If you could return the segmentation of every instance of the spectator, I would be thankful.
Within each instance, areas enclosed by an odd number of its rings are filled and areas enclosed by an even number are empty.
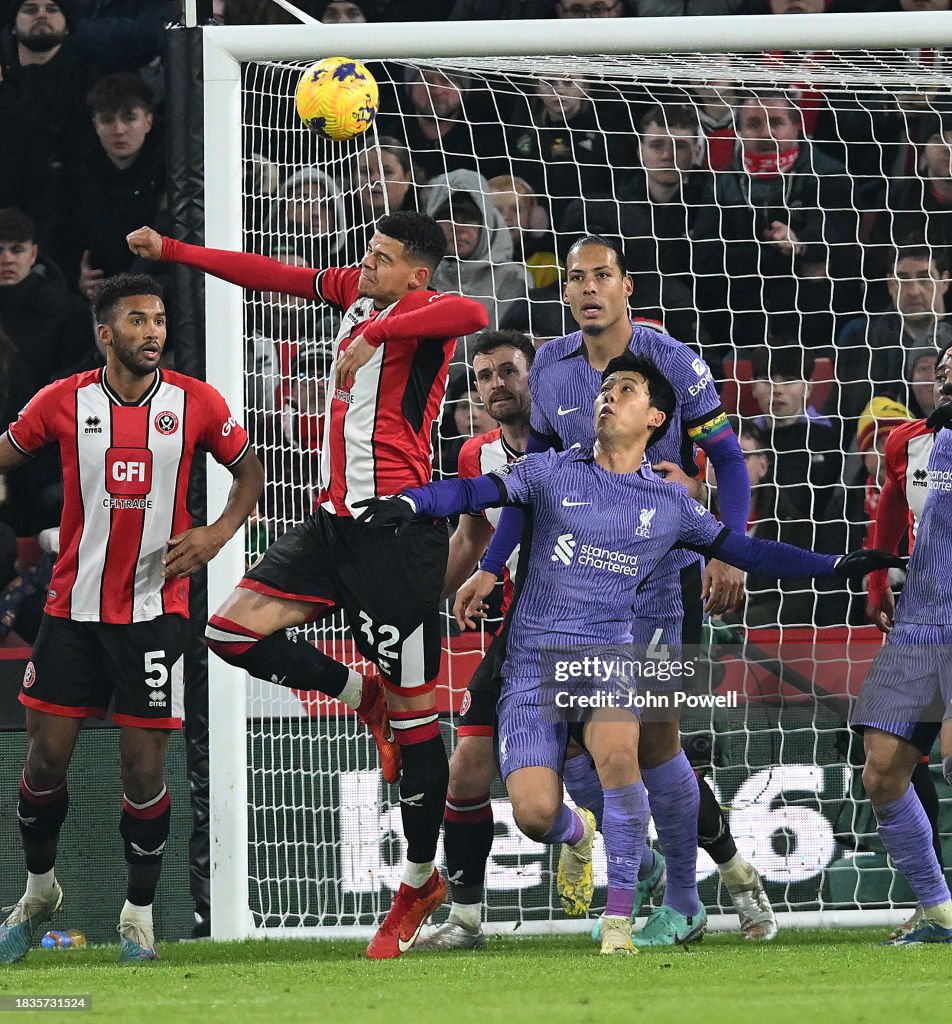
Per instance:
[[[873,233],[873,241],[880,246],[907,245],[916,240],[923,240],[935,250],[936,257],[943,266],[948,266],[952,255],[952,113],[926,119],[923,134],[925,141],[915,175],[888,179],[884,207],[877,217]],[[874,264],[871,273],[881,270]]]
[[[512,242],[502,217],[490,200],[488,182],[475,172],[458,170],[434,179],[426,189],[425,212],[440,222],[448,241],[448,253],[433,276],[433,286],[439,290],[457,292],[484,304],[489,314],[488,330],[495,330],[511,304],[518,299],[525,299],[532,282],[526,267],[512,261]]]
[[[488,180],[492,201],[508,227],[516,259],[526,265],[532,277],[534,287],[541,288],[557,282],[559,278],[559,266],[555,251],[554,237],[548,230],[548,217],[528,183],[521,178],[503,175]]]
[[[943,269],[930,246],[920,245],[894,250],[894,262],[886,284],[892,307],[888,311],[851,320],[836,339],[835,374],[839,389],[838,412],[851,424],[874,396],[887,396],[913,409],[916,415],[925,415],[913,389],[916,363],[924,356],[935,356],[936,350],[952,343],[952,326],[946,316],[946,297],[949,285],[949,272]]]
[[[839,518],[833,506],[834,491],[841,480],[842,461],[839,434],[828,420],[808,415],[807,409],[815,360],[812,353],[799,347],[785,347],[771,350],[764,347],[755,351],[752,361],[753,380],[752,391],[762,414],[754,423],[765,432],[769,448],[774,452],[773,482],[782,492],[791,509],[795,509],[801,520],[818,524],[826,520]]]
[[[724,15],[742,13],[749,0],[628,0],[638,17],[658,17]]]
[[[126,243],[126,235],[143,223],[155,223],[164,200],[165,180],[165,155],[160,135],[155,130],[151,91],[135,74],[123,73],[103,77],[89,92],[87,101],[97,139],[90,141],[77,167],[72,189],[73,215],[69,227],[75,261],[67,265],[71,271],[78,265],[78,287],[81,294],[92,300],[100,280],[131,269],[134,259]]]
[[[621,237],[628,265],[640,288],[647,290],[647,278],[654,278],[652,289],[660,294],[662,280],[678,280],[683,287],[686,305],[694,306],[689,234],[697,217],[708,176],[698,170],[701,159],[702,135],[696,111],[689,105],[652,106],[640,118],[637,135],[638,150],[633,159],[641,166],[617,168],[618,193],[586,196],[570,203],[558,229],[572,236],[589,233]]]
[[[400,115],[383,116],[380,120],[379,132],[406,140],[407,147],[428,177],[458,169],[478,170],[485,166],[488,173],[495,173],[496,164],[503,170],[503,138],[498,113],[488,108],[485,95],[474,89],[467,75],[435,69],[411,68],[398,101],[403,111]]]
[[[754,423],[733,424],[744,456],[751,485],[751,504],[748,519],[748,535],[760,539],[785,542],[803,547],[812,547],[816,540],[814,526],[803,518],[802,510],[793,505],[786,490],[771,481],[774,459],[767,434]],[[738,611],[740,619],[749,627],[782,624],[811,624],[815,621],[816,595],[811,580],[778,580],[748,575],[744,598]]]
[[[59,245],[68,206],[67,189],[67,168],[90,133],[83,99],[97,76],[96,69],[79,56],[70,37],[72,22],[70,8],[65,0],[14,0],[9,9],[9,32],[0,38],[0,110],[16,109],[20,127],[27,130],[22,157],[32,185],[26,197],[26,212],[34,219],[39,242],[46,253],[62,259],[63,254]]]
[[[372,22],[376,20],[377,6],[375,0],[320,0],[320,2],[310,4],[311,14],[325,24],[351,24]]]
[[[270,243],[288,245],[311,266],[326,266],[345,247],[348,218],[339,186],[330,175],[316,167],[305,167],[287,177],[279,187],[265,226]]]
[[[638,0],[456,0],[449,20],[499,20],[524,19],[628,17],[632,14],[631,6]]]
[[[162,54],[166,26],[173,14],[175,5],[166,0],[70,0],[70,6],[75,16],[74,41],[80,58],[96,65],[104,72],[136,72]]]
[[[32,377],[26,368],[19,352],[0,323],[0,427],[5,430],[7,425],[15,420],[19,411],[29,400],[36,391],[32,386]],[[0,284],[2,280],[4,262],[0,248]]]
[[[872,399],[859,417],[855,448],[861,454],[866,474],[865,487],[865,507],[866,519],[870,521],[874,519],[880,491],[885,483],[886,468],[884,457],[887,437],[893,428],[916,418],[908,407],[884,396]],[[934,375],[929,387],[934,388],[935,380]]]
[[[0,210],[0,318],[29,374],[31,395],[53,379],[69,375],[93,346],[93,326],[89,308],[67,288],[63,275],[55,263],[40,254],[31,218],[15,208]]]
[[[691,95],[705,138],[704,166],[710,170],[721,171],[729,169],[735,154],[736,138],[734,110],[739,100],[739,88],[737,83],[729,81],[709,81],[691,88]]]
[[[416,210],[418,201],[417,192],[418,179],[409,150],[395,138],[388,136],[377,136],[376,145],[369,145],[357,155],[352,185],[358,192],[364,224],[364,236],[358,244],[355,255],[359,258],[363,253],[373,233],[376,220],[385,214],[403,210]]]
[[[622,141],[631,125],[631,116],[624,101],[616,97],[590,95],[587,90],[593,86],[574,79],[539,80],[535,82],[534,93],[527,98],[521,94],[515,97],[507,122],[507,150],[512,156],[512,172],[530,182],[535,192],[550,197],[552,223],[560,230],[564,209],[578,196],[612,193],[612,165],[626,163],[624,152],[615,161],[614,150],[622,148]]]
[[[730,170],[718,174],[695,226],[695,269],[699,276],[697,294],[708,315],[711,336],[729,336],[739,346],[752,337],[764,337],[766,314],[789,312],[804,317],[805,337],[811,345],[833,336],[832,311],[858,308],[859,296],[850,296],[847,284],[858,279],[855,255],[858,227],[849,180],[842,165],[816,150],[802,135],[800,113],[795,103],[783,93],[772,91],[746,97],[738,109],[737,122],[740,145]]]

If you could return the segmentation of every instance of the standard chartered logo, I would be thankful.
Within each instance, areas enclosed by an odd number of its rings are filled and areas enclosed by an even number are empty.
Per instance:
[[[928,485],[931,490],[946,492],[952,490],[952,471],[948,470],[940,470],[930,468],[928,471]]]
[[[564,565],[569,565],[572,561],[577,542],[575,541],[572,533],[566,533],[558,537],[551,559],[554,562],[560,562]]]
[[[594,545],[584,544],[579,547],[572,533],[568,533],[558,536],[551,559],[554,562],[559,562],[568,567],[574,560],[578,565],[612,573],[633,576],[638,574],[638,556],[624,552],[605,549]]]

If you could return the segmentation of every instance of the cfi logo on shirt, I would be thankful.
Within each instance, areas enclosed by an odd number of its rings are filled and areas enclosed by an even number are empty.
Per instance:
[[[649,538],[653,519],[656,513],[656,508],[653,507],[649,509],[641,509],[639,517],[640,525],[635,531],[635,535],[644,538]]]
[[[178,418],[174,412],[167,410],[157,414],[154,423],[156,429],[160,434],[168,436],[174,433],[178,429],[179,423]]]

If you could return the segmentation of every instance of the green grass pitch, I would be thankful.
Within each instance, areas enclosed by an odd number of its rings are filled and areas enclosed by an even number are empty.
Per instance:
[[[0,996],[91,994],[92,1014],[70,1013],[70,1019],[152,1024],[303,1022],[478,1024],[535,1022],[709,1024],[857,1024],[946,1019],[952,982],[952,946],[880,947],[881,931],[859,930],[836,932],[786,931],[770,945],[751,945],[732,935],[715,935],[688,949],[646,951],[635,957],[599,958],[596,945],[583,937],[493,938],[481,953],[410,954],[391,962],[367,962],[362,955],[365,943],[301,941],[165,944],[158,963],[123,968],[115,964],[118,946],[65,951],[34,950],[23,962],[0,969]],[[0,1013],[0,1020],[63,1018],[62,1011]]]

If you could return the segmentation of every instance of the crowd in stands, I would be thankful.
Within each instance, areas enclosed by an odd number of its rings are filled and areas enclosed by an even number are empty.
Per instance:
[[[431,214],[443,227],[450,252],[433,281],[439,289],[464,293],[487,306],[491,327],[526,330],[537,344],[577,329],[561,296],[560,269],[571,241],[589,232],[619,240],[635,284],[631,313],[695,347],[712,369],[744,450],[752,485],[751,533],[835,551],[862,540],[880,473],[885,436],[896,423],[930,414],[938,355],[952,340],[947,298],[952,237],[952,93],[818,90],[814,85],[751,89],[730,79],[693,84],[673,78],[489,75],[396,62],[372,67],[382,88],[378,125],[354,156],[319,167],[292,163],[265,115],[246,118],[246,247],[279,260],[316,267],[358,262],[380,214],[414,208]],[[12,0],[0,37],[0,406],[6,427],[27,400],[52,379],[100,365],[90,304],[102,278],[140,268],[125,243],[125,234],[144,223],[168,230],[161,52],[166,24],[179,16],[181,3],[156,0]],[[247,420],[268,475],[257,526],[263,542],[305,514],[315,494],[325,376],[338,326],[334,312],[288,296],[250,295],[246,304]],[[951,0],[460,0],[299,0],[295,6],[326,23],[531,18],[587,18],[947,10]],[[58,522],[60,468],[51,453],[0,480],[0,644],[8,632],[29,639],[53,555],[35,540]],[[844,592],[750,580],[750,598],[736,613],[750,625],[858,621],[862,603]],[[472,339],[462,339],[436,446],[438,472],[451,476],[463,440],[495,426],[478,398],[467,358]],[[202,9],[218,23],[250,24],[296,20],[269,0],[216,0]],[[944,53],[924,50],[907,55],[916,66],[941,69]],[[294,79],[285,75],[273,95],[292,96]]]

